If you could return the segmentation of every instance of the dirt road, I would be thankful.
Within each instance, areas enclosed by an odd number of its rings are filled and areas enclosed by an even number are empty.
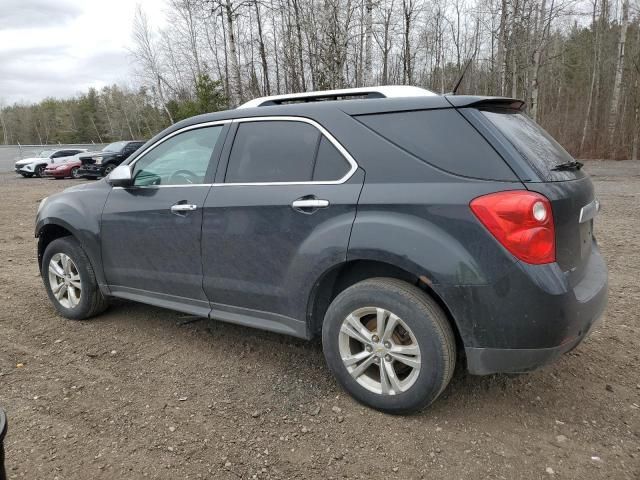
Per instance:
[[[104,315],[85,323],[58,318],[48,301],[36,268],[33,222],[38,200],[75,182],[27,179],[0,173],[0,404],[7,410],[10,424],[6,445],[9,478],[33,479],[217,478],[333,479],[346,478],[534,479],[539,478],[640,479],[640,163],[591,162],[586,166],[594,178],[603,209],[595,230],[610,269],[610,301],[604,326],[558,364],[525,376],[472,377],[459,370],[443,396],[428,410],[416,416],[392,417],[359,406],[340,390],[325,368],[320,345],[241,327],[195,319],[176,313],[129,302],[116,302]]]

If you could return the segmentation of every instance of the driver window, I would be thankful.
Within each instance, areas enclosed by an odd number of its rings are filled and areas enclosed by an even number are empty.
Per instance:
[[[146,154],[135,163],[133,169],[133,185],[138,186],[203,184],[205,180],[206,173],[216,144],[222,130],[223,126],[214,126],[189,130],[179,134],[161,143]]]

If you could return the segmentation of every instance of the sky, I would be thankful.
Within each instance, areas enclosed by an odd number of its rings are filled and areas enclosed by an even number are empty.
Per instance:
[[[67,98],[86,91],[90,87],[100,88],[113,83],[130,84],[133,80],[133,67],[129,51],[132,47],[132,28],[136,4],[140,4],[154,27],[163,26],[165,0],[0,0],[0,104],[27,103],[37,102],[47,97]]]

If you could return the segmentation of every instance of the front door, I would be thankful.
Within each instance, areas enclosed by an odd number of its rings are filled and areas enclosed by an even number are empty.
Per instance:
[[[212,316],[219,319],[306,337],[306,309],[310,291],[318,277],[331,266],[345,261],[349,237],[364,176],[347,153],[340,150],[333,139],[317,125],[307,120],[282,120],[271,118],[238,120],[225,174],[217,179],[225,182],[213,186],[205,204],[203,230],[204,289],[212,304]]]
[[[209,305],[202,288],[201,232],[203,208],[218,161],[226,125],[213,125],[197,128],[191,128],[168,137],[137,158],[132,166],[133,185],[127,188],[113,187],[103,210],[101,229],[103,265],[106,280],[114,295],[204,315],[208,315]]]

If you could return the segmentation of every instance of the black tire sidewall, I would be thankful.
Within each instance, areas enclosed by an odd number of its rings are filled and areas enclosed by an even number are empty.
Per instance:
[[[45,168],[46,168],[45,165],[39,165],[34,168],[34,173],[38,178],[42,178]]]
[[[424,308],[419,300],[411,300],[391,289],[379,288],[367,282],[363,282],[346,290],[337,297],[328,309],[323,326],[323,349],[328,366],[338,381],[355,399],[364,404],[389,413],[405,414],[418,410],[430,404],[438,397],[447,381],[445,365],[447,352],[441,339],[443,334],[438,324]],[[413,385],[408,391],[395,395],[381,395],[369,391],[356,382],[343,364],[339,351],[339,333],[342,322],[347,315],[362,307],[380,307],[392,312],[404,321],[412,331],[420,347],[421,359],[421,367],[418,377]]]
[[[77,320],[87,318],[91,311],[93,295],[98,288],[93,271],[89,263],[88,258],[77,241],[72,237],[63,237],[53,241],[47,246],[42,259],[41,275],[48,295],[55,308],[60,314],[66,318]],[[66,308],[59,303],[52,291],[49,281],[49,275],[48,268],[51,258],[58,253],[63,253],[69,256],[76,266],[80,275],[81,291],[80,302],[73,308]]]

